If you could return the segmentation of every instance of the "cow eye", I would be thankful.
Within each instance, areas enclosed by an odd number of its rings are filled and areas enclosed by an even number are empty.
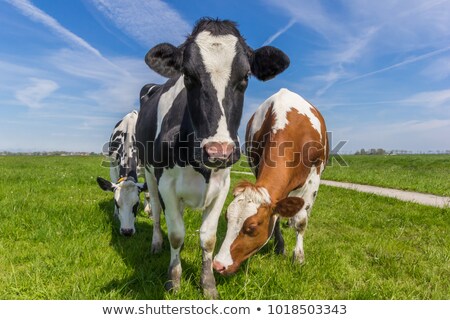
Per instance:
[[[138,205],[139,207],[139,202],[137,202],[133,207],[133,209],[132,209],[135,216],[137,215]]]
[[[241,80],[237,83],[236,88],[237,89],[241,91],[243,91],[247,88],[249,76],[247,73]]]
[[[255,236],[256,234],[255,235],[257,228],[257,224],[255,223],[254,223],[247,225],[245,228],[244,233],[250,236]]]

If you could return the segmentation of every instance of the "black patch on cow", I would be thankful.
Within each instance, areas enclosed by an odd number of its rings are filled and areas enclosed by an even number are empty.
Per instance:
[[[237,28],[237,23],[229,20],[224,20],[216,19],[208,17],[205,17],[198,20],[195,25],[193,31],[188,39],[195,39],[196,35],[203,31],[209,31],[213,35],[217,36],[218,35],[225,35],[232,34],[238,38],[242,38],[241,34]]]
[[[158,184],[159,184],[160,179],[163,173],[163,168],[155,168],[154,171],[154,175],[156,179]]]
[[[105,191],[114,191],[114,188],[111,182],[100,177],[99,178],[98,176],[96,180],[100,188]]]
[[[118,121],[114,127],[115,130],[122,122],[122,120],[119,121],[119,123]]]
[[[162,197],[160,192],[159,191],[158,189],[158,195],[161,207],[164,212],[165,210],[165,204]]]
[[[278,74],[282,72],[287,69],[290,63],[289,57],[280,50],[274,47],[270,46],[265,46],[261,48],[256,50],[255,50],[252,56],[251,63],[252,74],[253,74],[260,80],[265,81],[269,80],[273,78]]]
[[[138,202],[133,206],[132,210],[135,217],[136,217],[139,205],[139,202]]]

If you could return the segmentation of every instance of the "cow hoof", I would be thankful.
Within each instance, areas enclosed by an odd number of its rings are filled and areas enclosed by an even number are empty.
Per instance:
[[[215,300],[219,299],[219,294],[216,288],[204,288],[203,290],[204,296],[206,299],[210,299]]]
[[[162,250],[162,245],[164,244],[160,243],[152,243],[151,249],[151,253],[153,254],[157,254],[161,252]]]
[[[275,253],[278,255],[285,255],[285,251],[284,247],[282,248],[280,248],[276,247],[275,249]]]
[[[278,255],[285,255],[285,248],[284,243],[282,244],[277,243],[275,247],[275,253]]]
[[[180,283],[181,282],[177,281],[170,280],[166,282],[164,286],[165,290],[168,292],[174,293],[178,291],[180,287]]]
[[[200,284],[203,289],[204,297],[208,299],[218,299],[219,295],[217,290],[216,288],[216,284],[214,276],[212,272],[208,269],[202,272]]]
[[[304,253],[302,252],[294,251],[293,258],[293,262],[296,263],[300,264],[304,264],[305,260]]]

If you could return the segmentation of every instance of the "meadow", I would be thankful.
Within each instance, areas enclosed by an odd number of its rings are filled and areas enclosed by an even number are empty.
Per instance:
[[[371,185],[432,194],[446,196],[450,196],[450,155],[441,155],[345,155],[338,159],[331,157],[329,162],[322,176],[322,179]],[[243,156],[233,168],[233,170],[238,171],[251,172],[246,158]]]
[[[446,196],[450,196],[450,155],[362,155],[342,156],[348,166],[343,166],[333,158],[323,175],[323,179],[338,181],[358,183],[426,193]]]
[[[162,225],[165,237],[164,251],[160,254],[151,255],[152,222],[140,208],[137,221],[137,234],[129,239],[118,234],[118,223],[113,218],[113,194],[101,191],[94,180],[98,175],[108,178],[109,168],[101,166],[102,157],[41,157],[9,156],[0,158],[0,172],[2,179],[0,188],[0,299],[203,299],[199,284],[201,261],[198,232],[201,220],[199,212],[187,209],[185,216],[187,230],[182,259],[183,270],[181,290],[174,294],[163,291],[170,254],[164,218]],[[450,208],[440,209],[327,186],[321,186],[305,237],[306,263],[301,266],[292,264],[291,252],[295,243],[295,233],[284,224],[282,228],[286,242],[286,256],[275,256],[273,240],[244,264],[236,275],[229,277],[216,276],[217,287],[222,299],[450,299]],[[354,177],[356,182],[373,181],[362,179],[371,175],[371,164],[360,171],[333,167],[327,169],[327,179]],[[401,165],[394,164],[395,172],[421,181],[421,172],[431,170],[429,165],[404,173]],[[226,224],[222,214],[218,232],[218,248],[225,234]],[[400,180],[384,166],[378,173],[390,180]],[[428,176],[431,186],[445,186],[447,182],[440,183],[442,172],[433,178]],[[232,174],[233,185],[241,179],[252,180],[249,175]]]

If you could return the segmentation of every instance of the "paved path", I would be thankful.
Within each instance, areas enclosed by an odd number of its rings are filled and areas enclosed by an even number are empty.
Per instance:
[[[379,195],[398,199],[404,201],[413,202],[425,205],[443,208],[444,207],[450,207],[450,197],[437,196],[435,195],[394,189],[365,185],[351,183],[331,181],[327,180],[321,180],[321,184],[329,186],[338,187],[354,190],[361,192],[370,193]],[[254,175],[249,172],[244,172],[232,171],[232,173],[236,173],[248,175]]]

